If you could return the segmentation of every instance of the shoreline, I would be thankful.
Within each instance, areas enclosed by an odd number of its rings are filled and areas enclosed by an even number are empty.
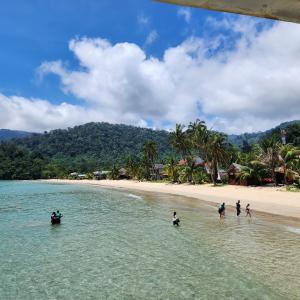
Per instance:
[[[280,217],[286,217],[300,222],[300,193],[287,192],[277,187],[255,187],[233,186],[230,185],[214,187],[209,184],[201,185],[178,184],[147,182],[140,182],[132,180],[78,180],[56,179],[49,180],[40,180],[41,182],[56,183],[71,184],[90,185],[102,187],[124,189],[134,191],[161,193],[187,197],[206,202],[218,204],[224,202],[229,206],[235,207],[237,200],[241,200],[242,211],[244,211],[246,204],[250,203],[251,210],[261,213],[271,215],[276,215]]]

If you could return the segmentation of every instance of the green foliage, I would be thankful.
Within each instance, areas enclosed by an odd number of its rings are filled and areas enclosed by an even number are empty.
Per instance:
[[[111,169],[109,175],[108,173],[108,178],[113,180],[117,180],[119,177],[119,170],[117,166],[115,165],[113,165]]]
[[[81,172],[86,172],[99,169],[110,169],[113,164],[121,165],[125,165],[128,154],[138,157],[145,141],[151,140],[156,143],[159,155],[158,159],[162,160],[170,154],[171,150],[168,139],[169,133],[165,131],[161,131],[142,128],[124,125],[116,125],[105,123],[89,123],[84,125],[78,126],[64,130],[62,129],[55,130],[42,134],[34,134],[28,137],[16,140],[17,144],[31,151],[35,151],[42,154],[42,156],[58,164],[68,172],[76,171]]]
[[[45,162],[41,156],[34,153],[30,153],[29,151],[22,149],[11,143],[0,143],[0,179],[8,180],[15,179],[21,180],[34,179],[38,179],[42,177],[42,170],[45,164]]]
[[[280,127],[266,133],[257,145],[247,141],[246,134],[241,142],[241,149],[229,143],[226,135],[208,130],[203,121],[197,120],[195,122],[191,122],[187,128],[181,124],[177,124],[174,132],[159,131],[123,125],[113,125],[106,123],[91,123],[64,130],[55,130],[41,134],[36,134],[10,142],[0,143],[0,179],[66,178],[70,172],[86,173],[90,179],[94,170],[111,170],[110,178],[115,179],[119,178],[118,168],[126,167],[128,178],[153,180],[156,174],[154,167],[155,163],[165,162],[165,171],[172,182],[187,182],[202,183],[210,180],[201,168],[197,167],[194,159],[196,155],[202,157],[209,167],[212,182],[217,183],[218,169],[222,168],[226,169],[232,163],[236,163],[246,166],[240,175],[240,180],[244,180],[252,184],[259,184],[262,178],[272,178],[276,181],[275,171],[277,167],[284,168],[285,182],[294,181],[299,178],[300,170],[300,123],[286,124],[287,140],[290,144],[282,145],[280,137]],[[178,165],[178,159],[180,155],[184,160],[184,165]]]
[[[209,178],[205,172],[204,174],[204,171],[200,169],[196,169],[193,173],[192,178],[193,178],[193,182],[196,184],[202,184],[207,183],[209,182]]]
[[[164,170],[167,174],[167,175],[172,182],[177,182],[179,178],[179,170],[178,163],[177,159],[173,156],[171,156],[167,158],[166,163],[164,169]]]

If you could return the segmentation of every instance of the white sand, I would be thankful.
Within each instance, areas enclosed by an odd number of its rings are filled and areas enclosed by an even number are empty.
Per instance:
[[[141,182],[130,180],[99,180],[47,180],[47,182],[70,183],[74,184],[97,185],[105,187],[123,188],[128,190],[132,190],[163,193],[186,196],[211,202],[218,203],[224,202],[228,205],[235,206],[236,200],[241,200],[242,208],[245,208],[246,204],[250,203],[251,209],[261,212],[275,214],[288,217],[300,218],[300,193],[294,192],[285,192],[285,188],[267,187],[247,187],[226,185],[228,186],[214,187],[210,184],[202,185],[173,184],[161,183]]]

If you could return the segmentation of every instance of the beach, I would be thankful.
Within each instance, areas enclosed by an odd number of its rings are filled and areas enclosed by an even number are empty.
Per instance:
[[[188,197],[213,203],[217,204],[224,202],[230,206],[234,206],[238,199],[241,201],[242,209],[249,203],[252,210],[257,212],[282,216],[300,220],[300,193],[294,192],[287,192],[284,187],[250,187],[226,185],[214,187],[210,184],[201,185],[179,184],[148,182],[142,182],[131,180],[68,180],[52,179],[45,182],[77,184],[86,185],[97,185],[103,187],[116,188],[144,192],[151,192],[168,194]]]

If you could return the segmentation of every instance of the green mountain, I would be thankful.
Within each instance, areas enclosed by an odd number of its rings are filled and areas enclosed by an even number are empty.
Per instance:
[[[28,136],[32,134],[33,133],[22,131],[13,130],[5,129],[0,129],[0,141],[5,141],[16,138],[20,138]]]
[[[228,138],[230,143],[234,145],[236,145],[240,147],[244,145],[242,144],[245,142],[252,144],[259,142],[259,140],[270,135],[275,134],[279,137],[280,135],[280,130],[282,129],[286,129],[287,133],[287,142],[289,143],[293,143],[297,145],[300,145],[297,141],[298,140],[294,141],[294,139],[300,136],[300,121],[298,120],[293,120],[295,121],[285,122],[269,130],[262,132],[250,133],[246,133],[239,135],[229,135]],[[299,130],[298,134],[297,130]]]
[[[87,124],[71,128],[54,130],[40,134],[36,134],[20,139],[14,140],[18,145],[25,149],[39,154],[46,159],[50,159],[55,161],[70,171],[84,171],[100,169],[111,167],[113,164],[124,165],[127,155],[131,154],[134,156],[139,156],[144,142],[148,140],[153,140],[158,144],[159,160],[161,160],[171,152],[169,141],[169,133],[166,131],[161,131],[119,124],[115,125],[107,123],[87,123]]]

